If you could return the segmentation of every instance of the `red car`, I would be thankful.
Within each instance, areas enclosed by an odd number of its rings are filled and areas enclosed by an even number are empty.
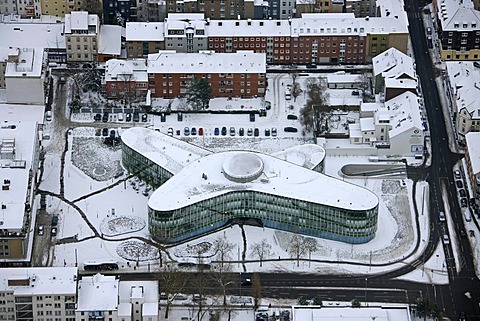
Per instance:
[[[203,133],[203,128],[200,127],[198,130],[198,135],[203,135],[204,131]]]

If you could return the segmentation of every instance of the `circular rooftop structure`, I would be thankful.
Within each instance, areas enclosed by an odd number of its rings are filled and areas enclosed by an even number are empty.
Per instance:
[[[262,159],[258,156],[252,153],[243,152],[241,153],[237,153],[231,157],[227,158],[223,163],[223,171],[226,178],[232,181],[239,183],[244,183],[252,181],[258,178],[262,174],[264,166]]]

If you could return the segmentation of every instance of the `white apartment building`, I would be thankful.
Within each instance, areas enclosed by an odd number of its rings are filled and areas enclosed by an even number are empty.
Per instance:
[[[76,11],[65,15],[65,33],[67,52],[67,62],[90,62],[97,61],[98,39],[100,31],[100,24],[98,16],[94,14],[89,14],[85,11]]]
[[[76,312],[76,321],[88,321],[92,320],[105,321],[117,321],[119,301],[118,295],[119,285],[119,280],[114,276],[106,276],[99,274],[97,274],[91,277],[84,277],[78,281],[78,300]]]
[[[61,268],[4,268],[0,269],[0,320],[68,321],[75,321],[76,288],[78,269],[73,267],[63,267]]]

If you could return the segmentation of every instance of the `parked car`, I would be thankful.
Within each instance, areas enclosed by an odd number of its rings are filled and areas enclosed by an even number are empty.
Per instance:
[[[271,102],[269,101],[265,101],[265,108],[266,110],[270,110],[271,108]]]
[[[198,135],[202,136],[204,133],[204,131],[202,127],[201,126],[198,130]]]
[[[230,136],[235,136],[236,132],[235,127],[230,127]]]
[[[58,216],[54,215],[53,217],[52,215],[51,225],[55,227],[56,225],[57,227],[58,221]]]
[[[57,228],[56,227],[52,227],[51,230],[51,236],[54,237],[57,235]]]
[[[244,136],[244,128],[240,128],[239,131],[239,136]]]
[[[277,129],[276,128],[272,128],[271,131],[272,136],[275,137],[277,136]]]
[[[139,112],[137,111],[136,110],[133,114],[133,121],[135,122],[139,122],[140,120]]]
[[[132,120],[132,116],[131,113],[126,113],[126,117],[125,118],[126,122],[130,122]]]
[[[466,191],[464,189],[460,189],[459,192],[460,197],[466,197]]]
[[[256,128],[254,130],[254,136],[257,137],[259,136],[259,130],[260,129]]]
[[[290,114],[288,116],[287,114],[287,119],[292,120],[297,120],[298,118],[296,115]]]
[[[461,238],[466,238],[467,236],[466,232],[462,229],[461,231],[460,229],[460,234]]]
[[[95,114],[94,119],[94,121],[101,121],[102,119],[102,115],[100,113],[96,113],[98,114]]]
[[[247,132],[247,136],[252,136],[253,134],[253,129],[252,128],[248,128]]]
[[[109,132],[108,128],[103,128],[102,131],[102,136],[108,136],[108,132]]]
[[[427,27],[426,31],[427,35],[431,35],[432,33],[432,28],[431,27]]]
[[[297,128],[293,127],[285,127],[284,130],[286,132],[297,132],[298,130]]]
[[[45,226],[41,225],[39,226],[38,227],[38,235],[40,236],[44,234],[44,227]]]
[[[189,136],[190,134],[190,132],[189,127],[185,127],[184,130],[184,134],[185,136]]]
[[[460,203],[461,203],[461,207],[465,207],[464,208],[468,206],[468,203],[466,198],[461,198]]]
[[[222,127],[221,133],[223,137],[224,136],[227,134],[227,131],[226,127]]]
[[[247,278],[243,280],[242,279],[241,284],[243,286],[251,286],[252,284],[252,282],[250,278]]]
[[[358,90],[353,90],[352,93],[353,96],[359,96],[360,94]]]
[[[249,114],[250,120],[250,122],[255,122],[255,113],[251,113]]]
[[[264,132],[265,132],[265,136],[269,137],[270,135],[270,129],[266,128]]]
[[[215,127],[214,131],[214,135],[218,136],[219,134],[219,128],[217,127]]]
[[[461,174],[459,170],[455,170],[454,174],[455,178],[455,179],[460,180],[461,178]]]
[[[196,135],[197,133],[196,129],[197,128],[193,127],[190,129],[190,134],[192,135]]]
[[[306,66],[306,68],[311,69],[315,69],[317,68],[317,64],[315,63],[308,63]]]
[[[104,112],[103,114],[102,121],[104,122],[108,122],[109,117],[109,113],[108,112]]]
[[[147,113],[143,113],[145,114],[142,114],[141,119],[142,122],[147,122],[148,118],[148,114]]]
[[[463,182],[461,180],[457,180],[456,182],[456,186],[460,189],[463,188]]]
[[[169,136],[173,136],[173,129],[171,126],[170,129],[169,127],[167,132]]]

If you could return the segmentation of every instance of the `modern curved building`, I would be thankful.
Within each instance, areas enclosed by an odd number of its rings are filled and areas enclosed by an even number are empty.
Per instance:
[[[313,145],[292,148],[290,158],[287,151],[275,154],[280,158],[255,152],[245,151],[232,151],[213,154],[204,150],[163,134],[146,129],[132,128],[122,134],[123,163],[127,169],[136,169],[141,177],[148,182],[161,182],[161,186],[151,196],[148,203],[150,232],[153,238],[161,242],[170,243],[183,241],[203,235],[236,223],[253,224],[296,233],[351,243],[366,243],[374,237],[377,228],[378,202],[376,195],[366,189],[325,175],[316,171],[322,167],[324,154],[323,148]],[[152,141],[158,147],[169,142],[176,147],[187,145],[198,153],[175,154],[165,148],[156,149],[162,155],[154,155],[151,146],[143,153],[138,140],[153,135],[158,139]],[[174,164],[184,164],[183,168],[177,171],[167,167],[172,164],[164,161],[166,156],[179,160]],[[143,167],[147,175],[141,173]]]

